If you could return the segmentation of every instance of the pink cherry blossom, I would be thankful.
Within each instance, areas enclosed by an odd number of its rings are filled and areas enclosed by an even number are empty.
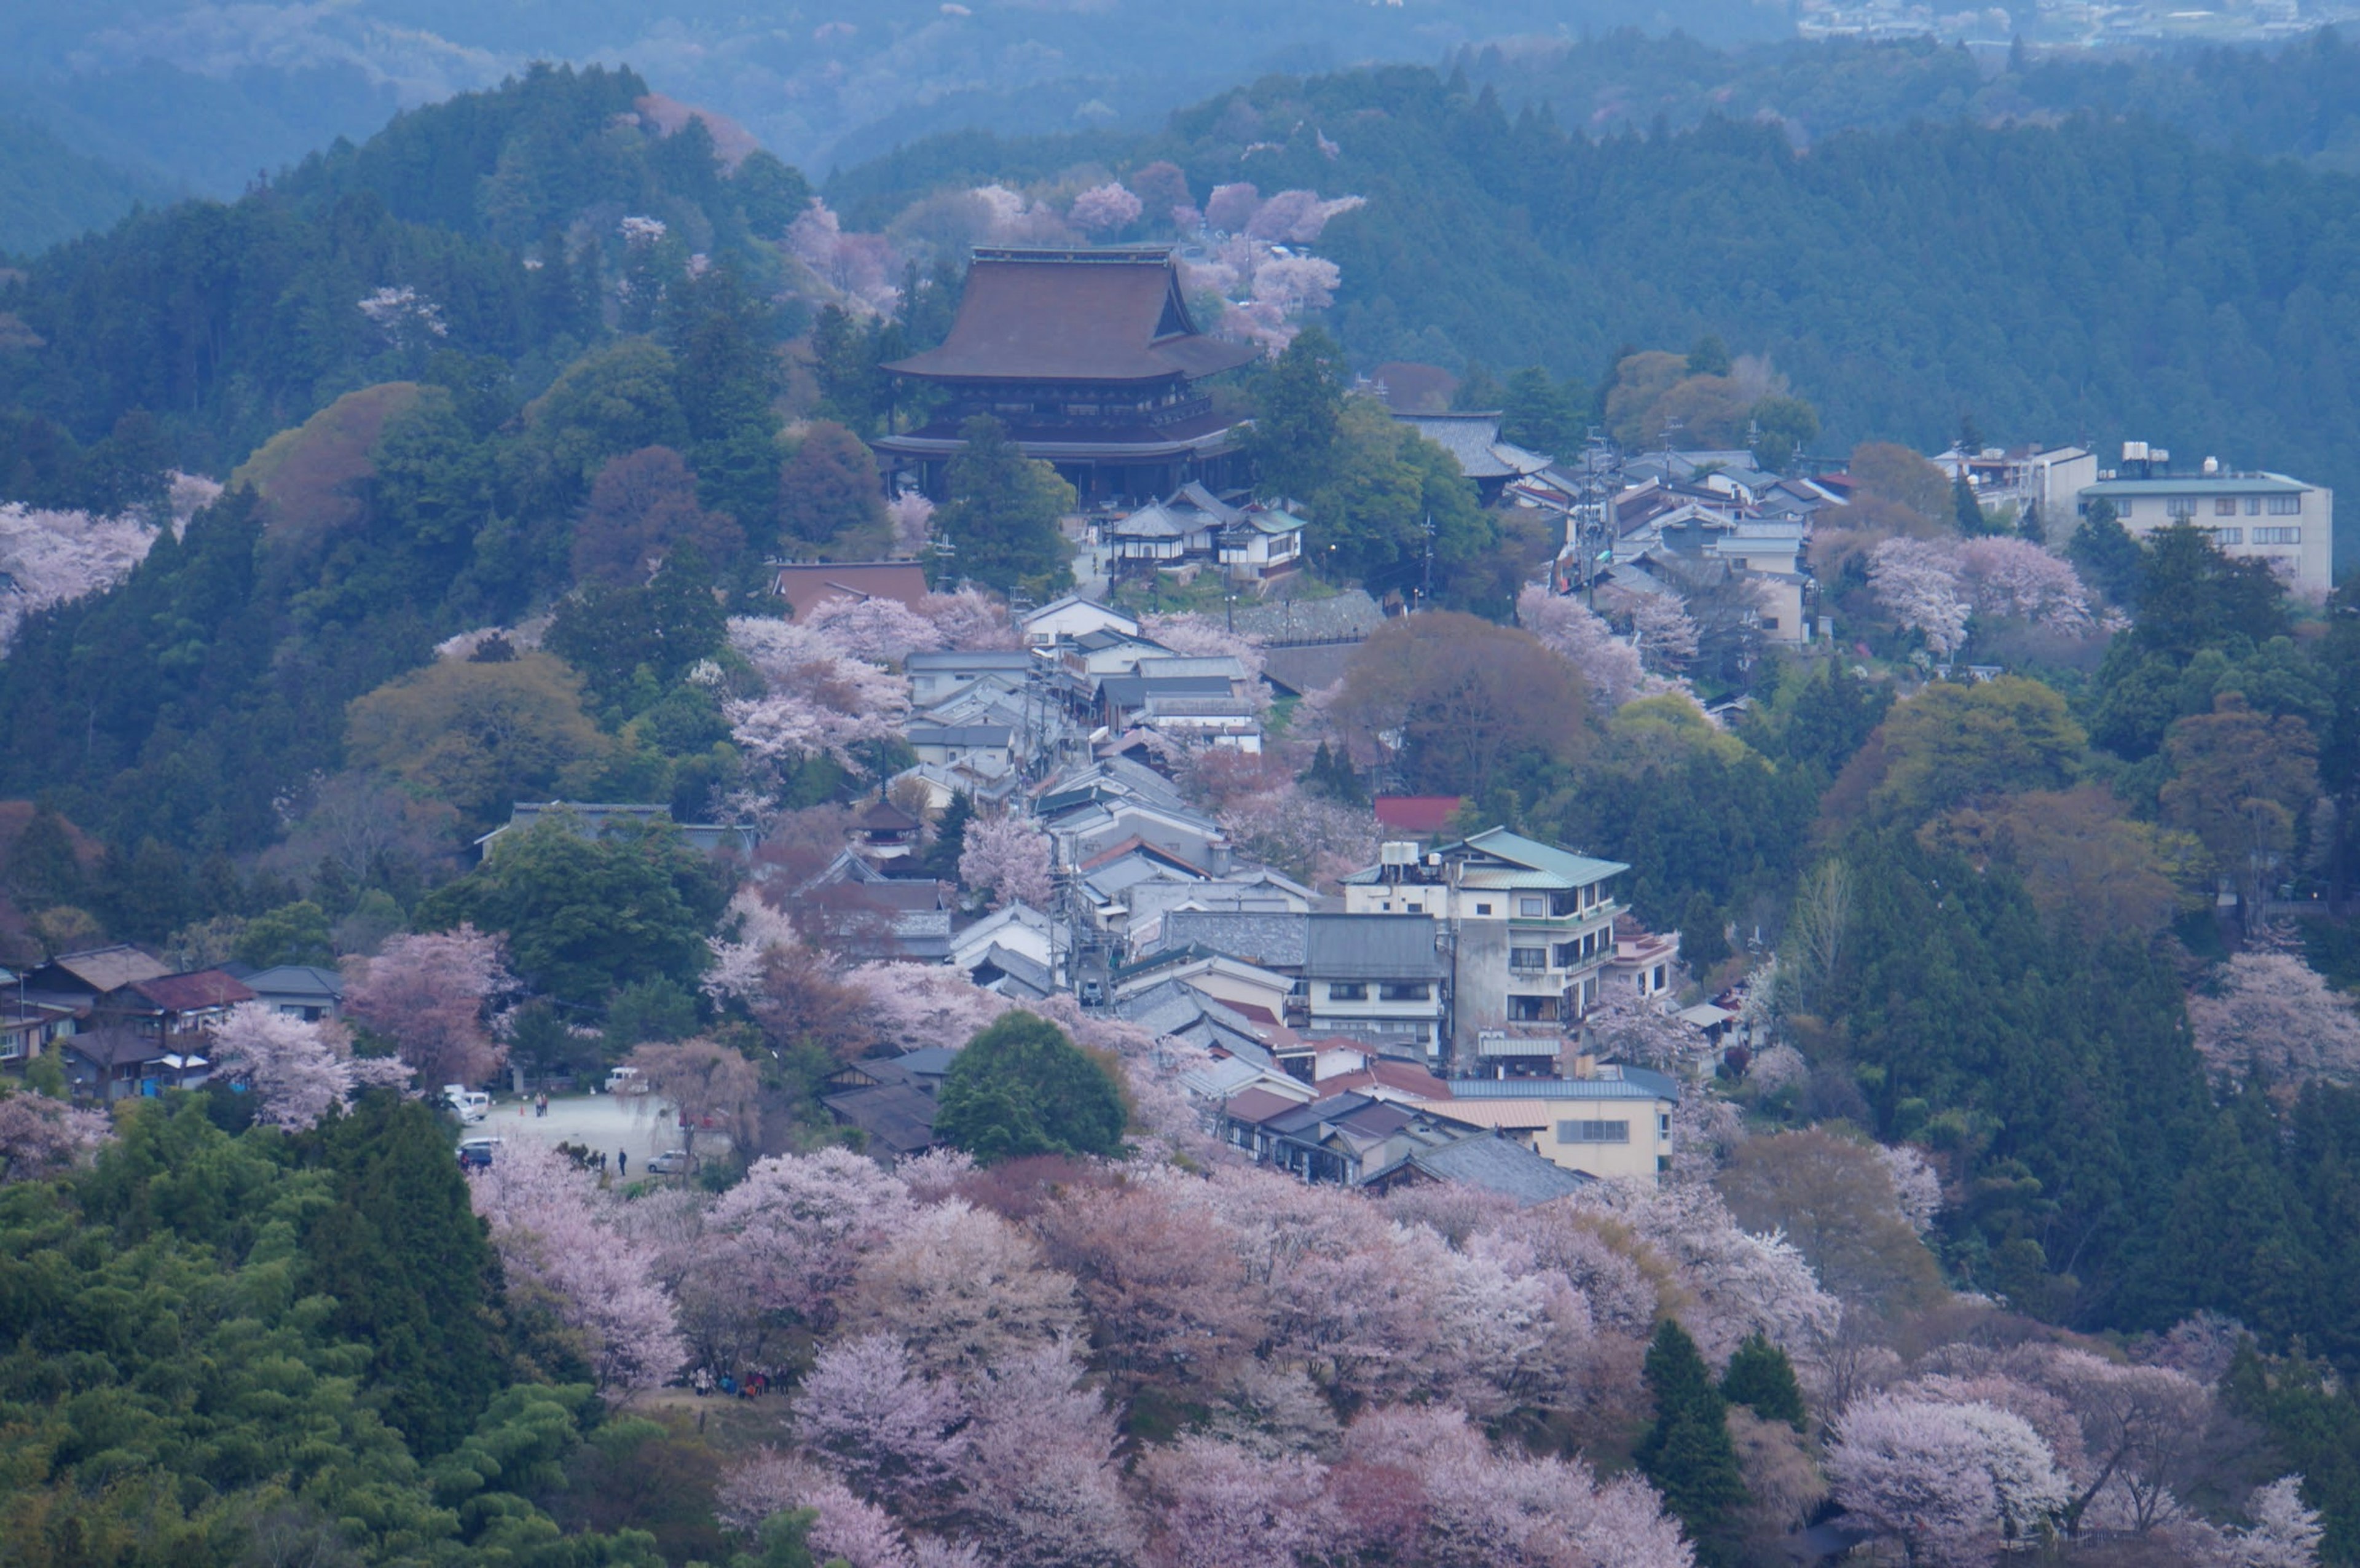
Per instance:
[[[799,1389],[795,1404],[796,1431],[807,1450],[858,1493],[873,1500],[895,1505],[933,1492],[945,1484],[965,1441],[956,1434],[968,1418],[956,1387],[919,1375],[911,1366],[905,1347],[890,1334],[871,1334],[837,1341],[822,1349]]]
[[[506,969],[501,940],[464,923],[452,932],[405,935],[389,940],[376,958],[353,960],[345,1000],[346,1016],[394,1042],[401,1059],[429,1088],[449,1083],[475,1084],[489,1078],[506,1061],[506,1050],[486,1028],[485,1012],[488,999],[516,984]]]
[[[988,894],[995,909],[1020,901],[1037,909],[1047,909],[1054,900],[1051,844],[1047,835],[1029,819],[1011,811],[995,815],[975,817],[967,826],[959,866],[960,880],[970,888]]]
[[[2276,951],[2250,951],[2233,955],[2212,987],[2201,987],[2189,996],[2189,1014],[2197,1047],[2212,1074],[2235,1082],[2258,1068],[2278,1083],[2296,1086],[2313,1081],[2349,1082],[2360,1075],[2360,1021],[2351,996],[2331,989],[2322,976],[2295,954]]]
[[[0,1182],[38,1179],[67,1171],[84,1162],[113,1136],[112,1126],[104,1113],[80,1107],[25,1089],[0,1094]]]
[[[541,1302],[579,1342],[600,1395],[616,1403],[668,1380],[686,1358],[686,1346],[677,1329],[672,1298],[654,1277],[654,1253],[613,1225],[612,1202],[598,1192],[591,1177],[551,1149],[519,1139],[503,1145],[491,1166],[469,1178],[474,1207],[489,1224],[513,1302],[527,1308]]]
[[[1068,220],[1076,227],[1092,234],[1105,234],[1126,228],[1139,219],[1144,208],[1139,198],[1119,182],[1111,182],[1084,191],[1076,197],[1068,212]]]
[[[330,1109],[344,1104],[366,1081],[385,1082],[382,1067],[394,1067],[406,1081],[410,1070],[400,1062],[374,1058],[375,1072],[358,1073],[342,1024],[306,1021],[258,1002],[247,1002],[232,1009],[211,1036],[215,1075],[246,1086],[253,1094],[257,1120],[290,1130],[314,1126]]]
[[[1972,608],[1962,591],[1955,553],[1941,547],[1911,539],[1885,539],[1872,550],[1868,571],[1870,584],[1879,604],[1905,628],[1923,633],[1928,650],[1938,659],[1947,659],[1962,646]]]

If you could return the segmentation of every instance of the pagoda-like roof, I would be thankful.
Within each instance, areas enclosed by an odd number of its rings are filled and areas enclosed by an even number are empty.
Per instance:
[[[1057,249],[978,247],[955,322],[944,344],[883,367],[896,374],[932,379],[982,381],[1013,379],[1072,382],[1131,382],[1207,376],[1250,363],[1258,350],[1203,335],[1190,319],[1169,246]]]

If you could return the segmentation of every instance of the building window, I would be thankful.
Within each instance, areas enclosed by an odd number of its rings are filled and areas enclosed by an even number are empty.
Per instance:
[[[2116,510],[2118,518],[2127,518],[2133,516],[2135,511],[2135,501],[2129,497],[2123,497],[2117,504]]]
[[[1405,912],[1415,914],[1423,912],[1422,904],[1415,902],[1405,902],[1404,908]]]
[[[1381,983],[1379,989],[1379,1000],[1391,1002],[1425,1001],[1430,999],[1430,986],[1426,983]]]
[[[1672,1135],[1672,1119],[1670,1114],[1666,1112],[1659,1112],[1657,1118],[1657,1133],[1660,1140],[1668,1141]]]
[[[1767,630],[1778,630],[1780,623],[1776,616],[1761,616],[1759,623],[1762,628]]]
[[[2268,497],[2267,511],[2271,516],[2291,516],[2300,515],[2301,511],[2301,495],[2275,495]]]
[[[1546,967],[1546,949],[1539,947],[1511,947],[1508,959],[1513,969],[1542,969]]]
[[[1492,914],[1492,905],[1488,902],[1478,902],[1475,907],[1476,912],[1479,916],[1487,916]]]
[[[1551,996],[1512,996],[1507,998],[1509,1020],[1518,1022],[1534,1022],[1555,1021],[1557,1011],[1557,998]]]
[[[2211,529],[2215,544],[2223,547],[2239,545],[2244,542],[2245,531],[2242,528],[2228,527]]]
[[[2244,501],[2245,516],[2257,516],[2261,514],[2261,498],[2257,496],[2246,496]]]
[[[1365,983],[1330,982],[1328,987],[1329,1001],[1365,1001],[1367,997],[1367,987]]]
[[[2233,517],[2237,515],[2237,497],[2224,495],[2214,498],[2213,514],[2217,517]]]
[[[1555,966],[1560,968],[1571,967],[1578,961],[1580,951],[1579,942],[1568,942],[1557,944],[1553,951]]]
[[[2173,521],[2181,521],[2194,517],[2196,508],[2194,498],[2184,496],[2166,497],[2166,513]]]
[[[2299,527],[2257,527],[2251,530],[2252,542],[2257,545],[2270,544],[2282,545],[2300,545],[2301,530]]]
[[[1653,984],[1655,988],[1658,990],[1664,989],[1666,985],[1666,965],[1659,964],[1655,967],[1653,974]]]
[[[1558,1125],[1558,1141],[1562,1144],[1628,1144],[1630,1140],[1630,1122],[1626,1119],[1562,1120]]]
[[[1544,896],[1519,896],[1517,902],[1517,913],[1521,918],[1546,918],[1548,911],[1547,898]]]

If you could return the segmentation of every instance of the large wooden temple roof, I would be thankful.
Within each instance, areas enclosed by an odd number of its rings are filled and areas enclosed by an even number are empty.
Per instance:
[[[1198,333],[1183,300],[1175,260],[1168,247],[1093,249],[978,248],[956,321],[942,346],[884,366],[896,374],[937,380],[980,381],[1130,382],[1207,376],[1249,363],[1258,352],[1251,345],[1225,342]]]

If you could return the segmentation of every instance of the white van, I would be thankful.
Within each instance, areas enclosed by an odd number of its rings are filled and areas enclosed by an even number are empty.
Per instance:
[[[464,1126],[483,1122],[489,1114],[490,1096],[483,1092],[470,1090],[460,1084],[448,1084],[443,1087],[442,1096]]]
[[[607,1094],[639,1094],[647,1092],[648,1085],[643,1082],[639,1069],[628,1066],[617,1066],[610,1071],[606,1083]]]

